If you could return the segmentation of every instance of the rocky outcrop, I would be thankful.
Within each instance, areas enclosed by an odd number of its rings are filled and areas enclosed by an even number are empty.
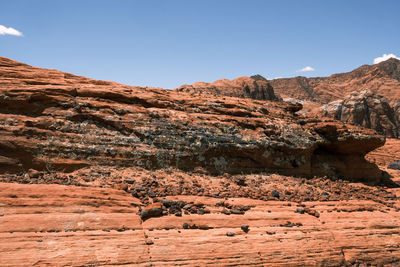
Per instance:
[[[211,94],[216,96],[220,95],[225,96],[229,96],[246,98],[250,98],[260,100],[278,100],[280,99],[275,93],[273,88],[270,84],[265,78],[260,75],[255,75],[250,77],[240,77],[233,80],[224,79],[218,80],[212,83],[198,82],[191,85],[183,85],[176,89],[175,90],[179,92],[185,92],[195,94],[195,93],[206,94]]]
[[[385,97],[376,94],[370,90],[364,90],[359,92],[355,92],[347,96],[342,100],[334,101],[321,107],[317,112],[326,116],[334,118],[343,122],[376,130],[379,133],[389,137],[393,137],[397,138],[399,135],[399,124],[394,110],[390,106]]]
[[[383,144],[385,139],[371,132],[335,122],[326,122],[301,118],[294,113],[300,108],[295,104],[259,101],[229,97],[194,96],[177,91],[123,86],[116,84],[95,85],[87,79],[68,87],[63,79],[59,82],[51,78],[48,85],[16,85],[16,77],[7,85],[1,87],[0,102],[0,140],[1,173],[9,172],[20,173],[29,169],[65,171],[69,172],[87,166],[139,166],[151,169],[172,167],[188,171],[200,168],[211,174],[230,173],[270,172],[311,177],[323,175],[378,182],[382,172],[363,158],[365,154]],[[16,71],[22,80],[26,79],[24,75],[30,71],[30,67],[25,71]],[[36,75],[46,77],[48,70],[41,71],[35,68]],[[8,76],[10,68],[2,68],[1,72]],[[2,84],[8,84],[5,78]]]

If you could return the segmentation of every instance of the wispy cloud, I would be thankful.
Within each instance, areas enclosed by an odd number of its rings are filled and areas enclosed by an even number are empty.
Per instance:
[[[299,70],[296,71],[298,72],[305,72],[314,71],[315,69],[314,68],[310,66],[307,66]]]
[[[2,25],[0,25],[0,35],[10,35],[19,36],[23,36],[22,32],[19,31],[11,27],[6,27]]]
[[[390,58],[395,58],[399,60],[400,60],[400,58],[393,54],[384,54],[380,57],[378,57],[374,59],[374,64],[377,64],[384,61],[388,60]]]

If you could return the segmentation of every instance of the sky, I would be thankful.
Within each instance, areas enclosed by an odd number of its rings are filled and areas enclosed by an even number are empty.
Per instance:
[[[284,77],[304,76],[308,77],[325,76],[341,72],[346,72],[365,64],[373,64],[390,57],[400,57],[400,0],[325,0],[183,0],[116,0],[112,1],[94,0],[49,1],[45,0],[1,0],[0,5],[0,56],[9,58],[35,66],[56,69],[96,79],[117,81],[124,84],[167,88],[172,89],[184,84],[189,84],[199,81],[211,82],[223,78],[231,79],[241,76],[260,74],[269,79]]]

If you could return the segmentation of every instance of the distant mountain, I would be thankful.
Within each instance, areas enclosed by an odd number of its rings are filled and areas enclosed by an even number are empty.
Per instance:
[[[215,96],[231,96],[261,100],[283,100],[291,102],[301,102],[304,108],[301,113],[313,116],[327,116],[351,124],[373,129],[386,136],[398,138],[400,134],[400,60],[391,58],[378,64],[370,65],[364,65],[350,72],[335,74],[328,77],[319,77],[311,78],[301,77],[273,79],[269,81],[260,75],[248,77],[240,77],[233,80],[221,79],[212,83],[198,82],[191,85],[183,85],[174,90],[181,92],[196,94],[209,94]]]
[[[394,106],[400,99],[400,60],[393,58],[389,59],[376,65],[364,65],[350,72],[344,73],[334,74],[328,77],[320,77],[312,78],[300,77],[276,79],[269,81],[276,93],[285,98],[292,98],[311,101],[325,104],[331,101],[341,99],[354,91],[360,91],[365,89],[369,89],[376,94],[385,96],[388,100],[390,104]]]

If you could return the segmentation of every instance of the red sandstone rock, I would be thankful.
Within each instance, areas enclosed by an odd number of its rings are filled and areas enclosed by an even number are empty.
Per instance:
[[[176,265],[199,266],[209,265],[330,266],[369,264],[395,266],[400,263],[400,202],[400,190],[391,184],[374,163],[385,169],[387,161],[397,156],[398,140],[391,139],[383,146],[385,139],[374,132],[331,120],[323,120],[297,115],[301,105],[231,97],[194,95],[159,89],[132,87],[110,82],[96,81],[56,71],[36,68],[0,57],[0,266],[93,266],[110,265],[161,266]],[[387,170],[394,182],[399,181],[400,171]],[[357,178],[365,183],[356,183],[341,179]],[[143,211],[153,213],[142,221]],[[247,224],[251,230],[246,233],[242,230]],[[364,182],[379,183],[373,186]]]
[[[0,173],[22,173],[30,169],[50,172],[57,171],[69,172],[89,165],[118,166],[139,166],[151,169],[172,167],[190,171],[201,168],[212,174],[229,173],[269,172],[310,177],[317,175],[332,175],[343,178],[379,182],[381,178],[381,171],[364,159],[364,154],[384,144],[384,139],[372,132],[352,127],[336,122],[325,122],[298,116],[294,113],[301,107],[295,104],[228,97],[194,96],[176,91],[125,86],[108,82],[100,82],[51,70],[43,70],[3,59],[0,68],[1,75],[0,102],[0,154],[3,158]],[[256,84],[267,82],[258,78],[244,78],[233,81],[239,84],[251,81]],[[321,124],[332,124],[332,133],[317,131]],[[29,76],[42,81],[40,85],[25,82]]]
[[[170,198],[175,200],[194,201],[201,201],[211,210],[211,214],[200,215],[191,214],[178,217],[171,215],[141,221],[135,205],[140,203],[126,192],[105,188],[81,187],[54,185],[27,185],[0,183],[1,214],[0,235],[0,266],[48,265],[55,266],[110,265],[154,265],[159,266],[183,264],[192,266],[212,264],[225,265],[283,265],[287,266],[322,265],[333,266],[367,264],[390,266],[398,265],[400,258],[399,212],[394,208],[372,200],[361,200],[356,198],[348,201],[316,201],[301,202],[305,207],[320,214],[319,218],[306,214],[301,214],[294,212],[299,205],[295,202],[254,200],[246,198],[229,198],[224,201],[233,204],[241,204],[253,206],[245,215],[227,215],[220,213],[216,204],[221,200],[209,197],[175,196]],[[202,229],[183,229],[184,222],[190,225],[203,225]],[[241,225],[249,225],[251,230],[247,233],[241,230]],[[235,236],[227,236],[226,232],[231,232]],[[16,197],[10,197],[11,191]]]

